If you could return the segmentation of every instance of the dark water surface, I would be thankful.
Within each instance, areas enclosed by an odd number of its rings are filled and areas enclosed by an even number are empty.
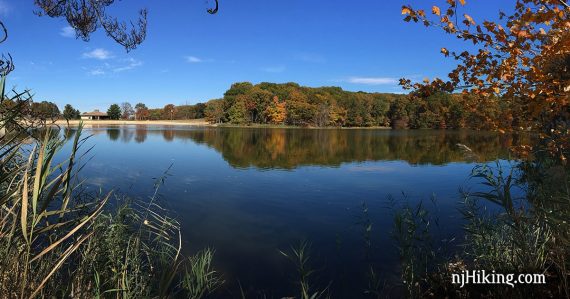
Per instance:
[[[238,281],[249,295],[266,294],[268,299],[295,295],[295,268],[278,252],[307,239],[311,244],[311,261],[316,273],[314,286],[324,288],[332,280],[331,291],[340,298],[359,298],[367,286],[367,272],[371,263],[386,280],[395,280],[398,276],[397,251],[390,235],[393,223],[388,196],[401,200],[403,191],[410,202],[427,201],[435,193],[442,222],[442,235],[448,235],[460,232],[461,218],[458,212],[459,188],[477,188],[477,182],[469,178],[472,168],[479,162],[508,159],[508,147],[519,142],[516,137],[483,132],[422,130],[416,131],[332,129],[191,128],[148,126],[86,128],[84,134],[94,134],[87,144],[96,146],[89,155],[93,158],[81,172],[90,190],[111,189],[143,200],[152,194],[154,180],[172,165],[164,186],[160,190],[162,203],[175,213],[181,224],[186,254],[208,246],[216,249],[215,264],[226,280],[227,297],[238,296]],[[372,226],[371,237],[372,251],[367,255],[363,222],[363,202],[367,205]],[[458,147],[459,143],[471,148],[474,153],[468,154]]]

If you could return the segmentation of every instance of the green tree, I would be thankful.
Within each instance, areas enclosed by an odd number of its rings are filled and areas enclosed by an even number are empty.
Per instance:
[[[224,110],[227,111],[233,106],[236,101],[238,96],[240,95],[244,95],[248,94],[251,89],[253,88],[253,84],[249,82],[239,82],[231,85],[230,89],[225,92],[224,95]]]
[[[78,110],[74,109],[71,104],[66,104],[62,113],[64,119],[69,120],[75,119],[79,119],[80,118],[80,114]]]
[[[246,104],[246,96],[244,95],[240,95],[238,96],[237,96],[235,101],[228,111],[228,117],[230,122],[234,124],[245,124],[249,123],[249,119]]]
[[[163,119],[163,109],[157,108],[159,109],[149,109],[149,119],[152,120],[158,120]]]
[[[286,101],[287,105],[287,123],[294,125],[309,125],[313,123],[313,119],[316,113],[317,109],[315,105],[308,103],[308,99],[306,95],[297,90],[293,90],[290,94],[288,100]]]
[[[108,117],[113,120],[118,120],[121,116],[121,110],[118,104],[112,104],[107,111]]]

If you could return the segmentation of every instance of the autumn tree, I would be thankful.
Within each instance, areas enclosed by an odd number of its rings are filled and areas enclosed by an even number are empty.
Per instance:
[[[174,118],[174,116],[177,110],[174,104],[168,104],[164,106],[163,111],[163,118],[171,120],[175,119]]]
[[[251,122],[259,122],[261,123],[266,122],[264,112],[267,106],[271,103],[273,96],[271,92],[262,89],[258,86],[254,86],[248,94],[248,104],[247,106],[250,117]]]
[[[205,106],[204,112],[206,120],[210,122],[211,123],[222,123],[225,114],[224,109],[224,104],[223,99],[217,99],[215,100],[211,100],[206,103]]]
[[[147,107],[144,103],[140,103],[140,102],[135,105],[135,116],[136,120],[147,120],[149,117],[149,111]]]
[[[329,117],[329,125],[334,126],[344,126],[346,123],[347,114],[347,110],[346,109],[335,104],[334,104],[330,106]]]
[[[121,118],[126,120],[130,119],[130,117],[134,115],[135,112],[133,108],[129,102],[125,102],[121,103],[121,109],[122,113]]]
[[[118,104],[112,104],[107,111],[107,114],[109,118],[113,120],[117,120],[120,119],[121,115],[121,109]]]
[[[266,108],[264,114],[265,114],[267,118],[269,123],[274,124],[282,124],[285,122],[287,115],[286,107],[286,103],[284,101],[280,102],[277,96],[274,96],[272,101]]]
[[[565,162],[569,148],[569,128],[570,111],[568,98],[570,91],[570,79],[568,75],[570,64],[570,7],[565,0],[516,0],[513,12],[508,15],[500,11],[497,21],[477,20],[462,11],[466,1],[447,0],[447,6],[443,8],[434,5],[427,13],[425,9],[415,9],[408,5],[402,7],[402,13],[405,21],[422,23],[426,26],[440,28],[445,32],[474,45],[474,50],[455,52],[443,47],[441,51],[445,57],[449,56],[458,61],[458,65],[451,71],[447,80],[437,78],[431,81],[422,83],[414,83],[407,79],[402,79],[400,83],[406,88],[411,88],[423,95],[441,91],[453,92],[460,89],[464,95],[471,95],[470,112],[476,112],[479,103],[499,98],[505,101],[517,111],[515,122],[541,132],[541,138],[548,151]],[[510,128],[498,128],[505,131]]]

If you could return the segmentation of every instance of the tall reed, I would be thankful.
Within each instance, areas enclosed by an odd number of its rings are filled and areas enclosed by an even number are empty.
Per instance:
[[[212,269],[213,251],[207,249],[189,257],[183,257],[180,225],[158,204],[159,188],[164,182],[167,173],[157,181],[153,195],[146,201],[138,202],[112,192],[89,194],[82,191],[85,181],[80,179],[79,172],[86,165],[83,161],[92,148],[86,148],[89,137],[82,137],[83,125],[79,126],[72,139],[70,152],[66,159],[56,162],[55,158],[61,151],[66,138],[60,138],[58,132],[44,127],[40,132],[42,138],[34,138],[33,122],[29,121],[24,109],[32,97],[27,93],[14,93],[10,97],[5,94],[5,77],[1,77],[0,132],[0,257],[0,298],[164,298],[174,296],[193,298],[202,298],[214,292],[223,282],[218,273]]]

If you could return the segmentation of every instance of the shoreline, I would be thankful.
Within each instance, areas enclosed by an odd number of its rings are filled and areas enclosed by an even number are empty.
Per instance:
[[[189,120],[148,120],[144,121],[128,120],[70,120],[68,125],[77,127],[81,121],[85,127],[102,126],[119,126],[140,125],[179,126],[208,127],[231,128],[266,128],[273,129],[271,128],[280,129],[374,129],[391,130],[391,127],[383,127],[379,126],[369,127],[305,127],[301,126],[279,125],[260,124],[244,125],[229,124],[229,123],[214,124],[210,123],[204,119],[193,119]],[[49,125],[67,126],[68,122],[65,120],[57,120]]]
[[[190,120],[150,120],[146,121],[136,120],[70,120],[69,123],[70,126],[78,126],[81,121],[86,127],[101,126],[143,125],[158,125],[185,126],[208,127],[215,127],[215,124],[211,124],[203,119],[194,119]],[[57,120],[51,124],[54,125],[67,126],[68,122],[65,120]]]

